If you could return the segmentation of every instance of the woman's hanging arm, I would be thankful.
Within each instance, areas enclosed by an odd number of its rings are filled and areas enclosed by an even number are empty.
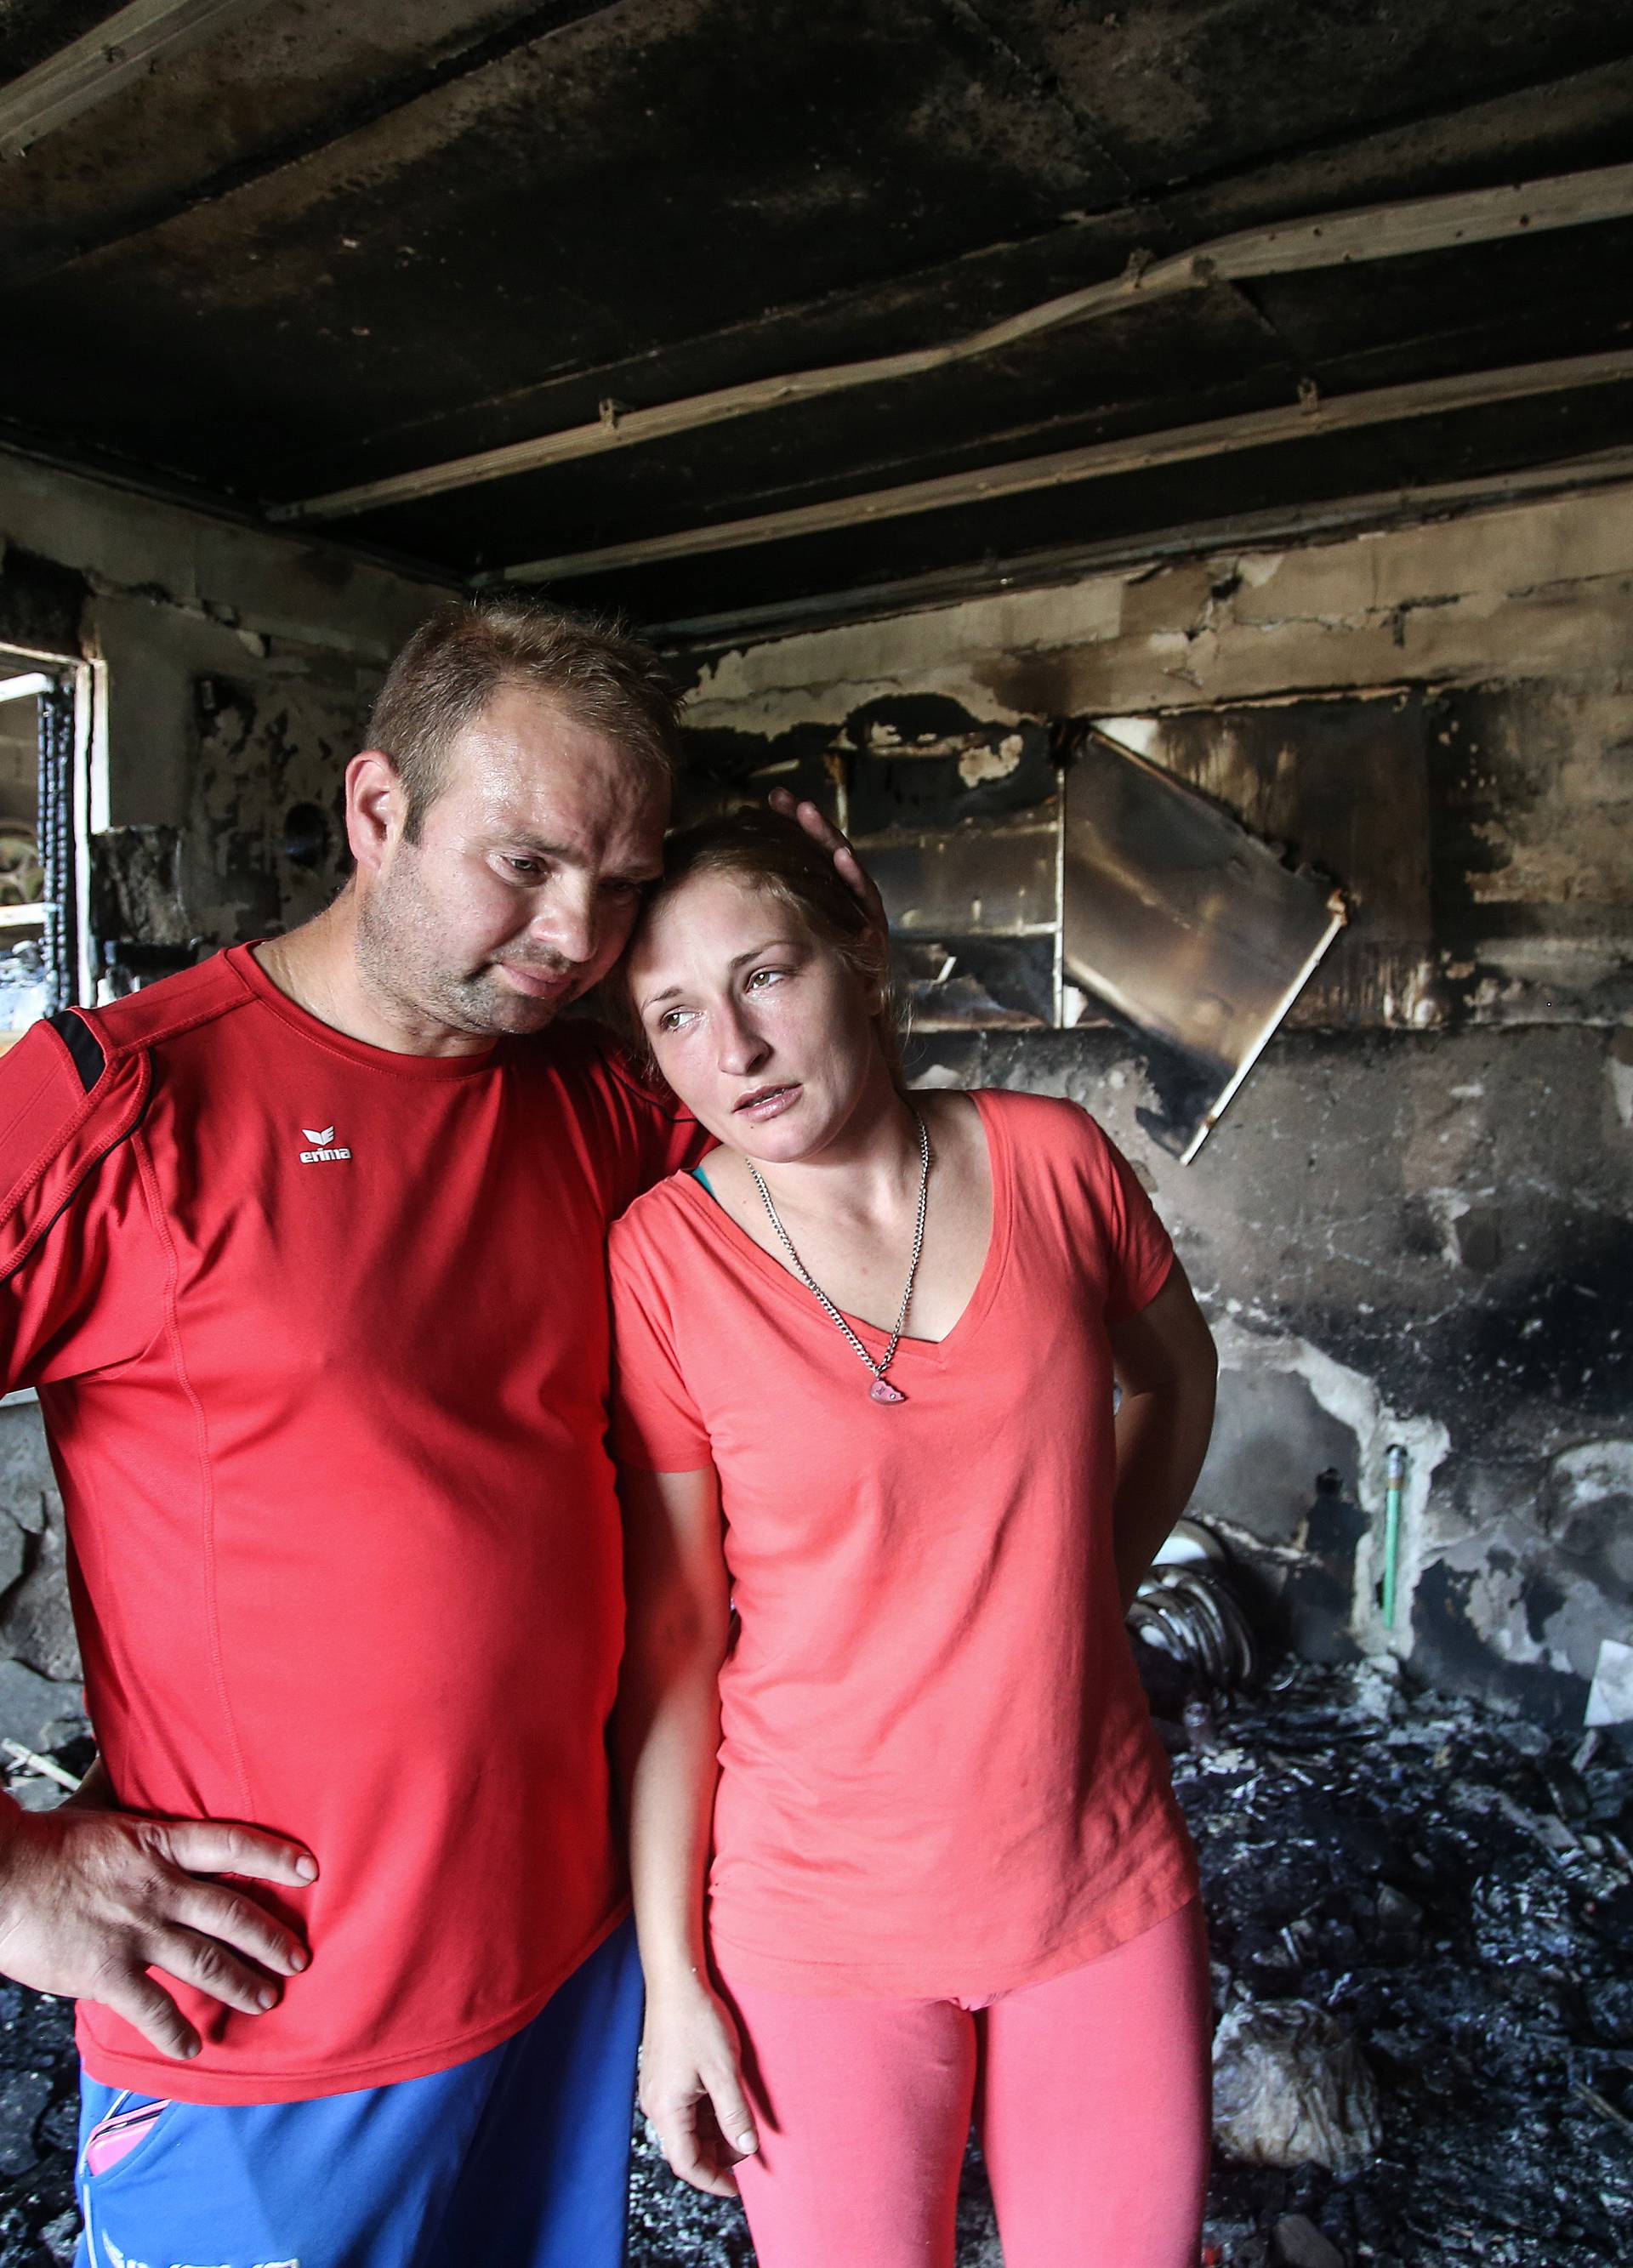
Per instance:
[[[1110,1328],[1114,1368],[1123,1395],[1116,1419],[1117,1476],[1114,1511],[1115,1552],[1123,1604],[1127,1608],[1160,1546],[1185,1509],[1206,1455],[1214,1416],[1217,1360],[1210,1333],[1177,1258],[1157,1293],[1141,1311]]]
[[[648,1994],[639,2099],[677,2176],[713,2194],[735,2194],[731,2166],[758,2146],[740,2078],[736,2031],[709,1981],[703,1911],[720,1737],[719,1675],[729,1638],[729,1584],[723,1556],[718,1477],[714,1469],[663,1474],[623,1467],[618,1476],[624,1522],[628,1634],[614,1734],[628,1829],[637,1929]]]

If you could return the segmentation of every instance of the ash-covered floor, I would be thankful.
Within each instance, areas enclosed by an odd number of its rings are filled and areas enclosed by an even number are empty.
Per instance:
[[[1306,2160],[1283,2169],[1217,2152],[1203,2258],[1214,2268],[1425,2268],[1477,2262],[1484,2268],[1595,2268],[1629,2259],[1633,2196],[1633,1765],[1610,1742],[1559,1743],[1525,1722],[1402,1689],[1379,1668],[1334,1671],[1297,1665],[1221,1714],[1193,1706],[1174,1777],[1201,1855],[1223,2041],[1217,2068],[1221,2109],[1238,2148],[1280,2137],[1280,2146],[1357,2158],[1349,2171]],[[72,2257],[73,2060],[67,2006],[0,1987],[0,2268],[41,2268]],[[631,2268],[737,2268],[753,2258],[737,2210],[683,2191],[641,2144],[632,2191]],[[1001,2259],[976,2151],[971,2150],[961,2209],[960,2268],[994,2268]]]

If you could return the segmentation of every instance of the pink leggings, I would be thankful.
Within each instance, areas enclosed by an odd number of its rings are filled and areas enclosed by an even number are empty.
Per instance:
[[[780,1995],[721,1977],[743,2033],[745,2075],[758,2122],[761,2150],[736,2170],[760,2268],[953,2268],[958,2175],[973,2110],[990,2178],[1006,2268],[1196,2268],[1209,2156],[1209,1984],[1201,1904],[1197,1902],[1074,1972],[982,2001],[854,1999]]]

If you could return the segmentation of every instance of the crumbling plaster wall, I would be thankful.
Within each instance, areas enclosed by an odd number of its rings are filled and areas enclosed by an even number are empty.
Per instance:
[[[344,844],[337,824],[340,777],[387,660],[444,593],[442,587],[305,538],[281,537],[17,458],[0,457],[0,637],[95,663],[100,791],[93,798],[93,904],[104,932],[156,944],[225,943],[302,918],[329,895],[344,872]],[[284,855],[284,817],[297,802],[314,803],[325,815],[328,837],[314,865],[297,865]]]
[[[964,718],[972,747],[1048,725],[1063,747],[1073,719],[1160,714],[1162,760],[1350,889],[1354,924],[1193,1166],[1183,1169],[1149,1139],[1135,1113],[1152,1099],[1138,1042],[1105,1024],[1067,1033],[941,1035],[921,1044],[922,1074],[1068,1093],[1097,1110],[1152,1187],[1216,1330],[1224,1360],[1220,1424],[1196,1502],[1247,1537],[1266,1609],[1313,1653],[1394,1648],[1438,1682],[1580,1724],[1594,1680],[1633,1635],[1633,490],[1614,488],[1289,550],[1216,556],[696,654],[692,728],[713,779],[821,781],[824,755],[876,747],[890,718]],[[1385,1448],[1397,1440],[1410,1451],[1397,1626],[1385,1629],[1377,1603]]]
[[[92,799],[92,922],[100,939],[158,947],[224,944],[292,924],[326,902],[344,872],[339,784],[388,659],[444,593],[440,587],[304,539],[277,537],[18,458],[0,455],[0,644],[91,664],[97,784]],[[60,1507],[34,1404],[13,1401],[0,1410],[0,1728],[26,1738],[63,1712],[63,1697],[48,1683],[78,1674],[64,1592]],[[315,856],[300,864],[284,855],[286,814],[304,802],[322,814]]]

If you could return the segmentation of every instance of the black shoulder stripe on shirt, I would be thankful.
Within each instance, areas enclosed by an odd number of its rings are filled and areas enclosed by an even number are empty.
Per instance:
[[[27,1262],[69,1211],[90,1174],[128,1140],[144,1120],[151,1098],[151,1079],[135,1111],[99,1149],[95,1150],[54,1213],[26,1235],[25,1250],[8,1266],[0,1265],[0,1285],[9,1281]],[[99,1066],[107,1061],[88,1027],[82,1026],[90,1046],[95,1049]],[[55,1027],[59,1020],[55,1016],[48,1020]],[[4,1217],[0,1215],[0,1227],[4,1226]],[[71,1045],[64,1033],[65,1042]]]
[[[90,1027],[73,1011],[64,1009],[52,1015],[48,1020],[67,1046],[81,1080],[84,1090],[88,1093],[95,1086],[106,1066],[106,1054]]]

